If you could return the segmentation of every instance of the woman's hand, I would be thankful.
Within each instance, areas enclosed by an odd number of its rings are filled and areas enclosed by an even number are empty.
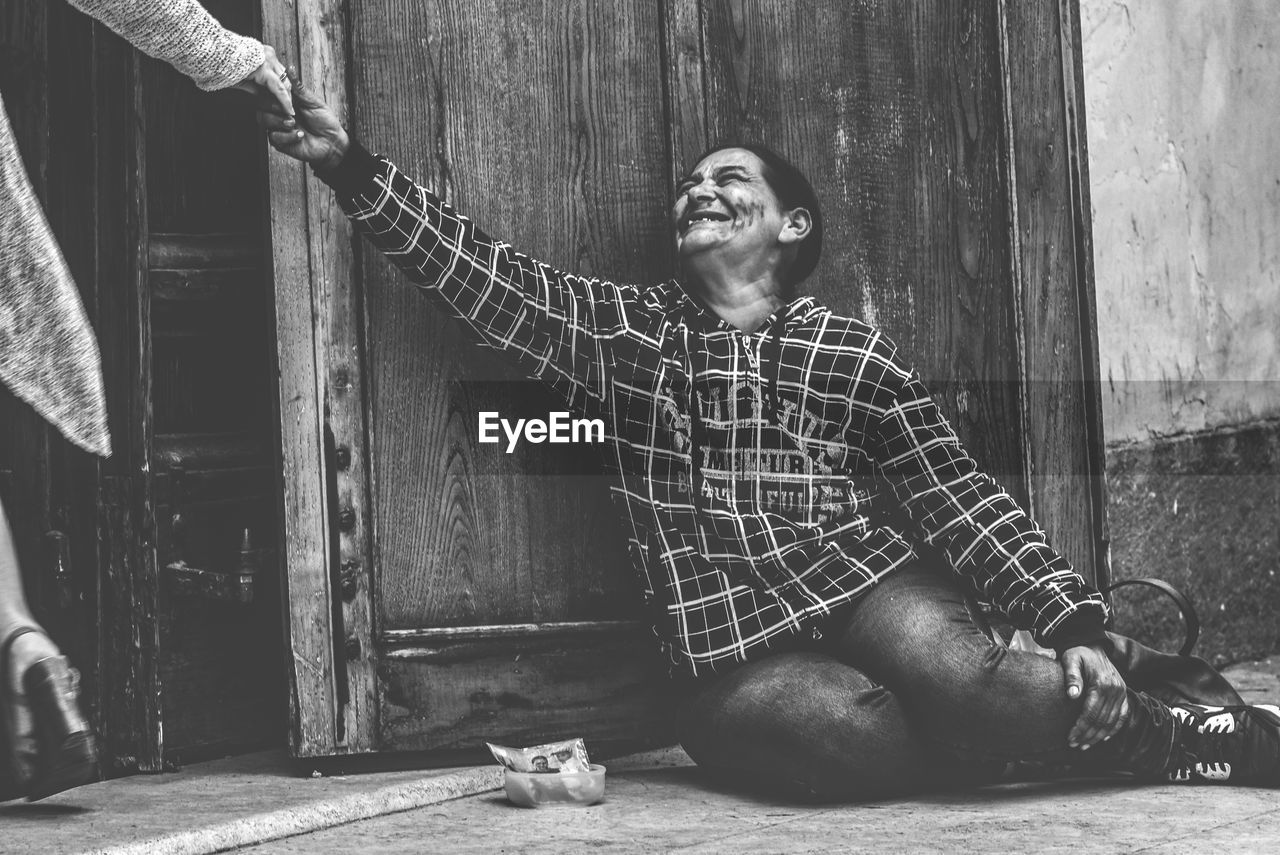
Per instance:
[[[289,74],[271,46],[264,45],[265,58],[263,63],[251,74],[234,87],[255,95],[263,101],[274,100],[285,115],[294,116],[294,110],[291,100],[292,83]]]
[[[1084,750],[1114,736],[1127,720],[1129,714],[1126,684],[1100,645],[1068,648],[1062,655],[1061,660],[1068,697],[1075,699],[1084,696],[1084,705],[1080,716],[1068,736],[1068,745]]]
[[[259,112],[259,122],[268,133],[269,141],[274,148],[291,157],[309,163],[320,172],[335,168],[347,154],[350,138],[335,114],[325,105],[313,96],[300,82],[293,86],[293,102],[296,112],[289,115],[282,114],[274,105]]]

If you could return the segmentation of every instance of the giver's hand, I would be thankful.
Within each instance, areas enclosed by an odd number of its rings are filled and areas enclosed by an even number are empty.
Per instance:
[[[265,61],[248,77],[236,84],[235,88],[247,91],[263,100],[273,100],[284,115],[292,116],[294,111],[291,101],[291,79],[272,47],[264,45]]]
[[[1062,655],[1061,660],[1068,696],[1075,699],[1084,694],[1084,705],[1080,716],[1068,736],[1068,745],[1084,750],[1114,736],[1127,720],[1129,714],[1126,687],[1123,679],[1103,650],[1097,646],[1080,646],[1067,649]]]
[[[293,158],[309,163],[319,171],[329,170],[337,166],[345,156],[350,144],[348,135],[335,114],[300,83],[294,83],[292,95],[294,114],[286,115],[275,105],[263,108],[258,114],[259,122],[268,133],[268,139],[275,149]]]

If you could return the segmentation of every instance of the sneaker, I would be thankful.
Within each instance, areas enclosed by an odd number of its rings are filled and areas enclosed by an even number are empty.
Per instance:
[[[1182,703],[1170,706],[1170,711],[1179,724],[1179,756],[1168,774],[1168,780],[1175,782],[1203,781],[1265,786],[1280,786],[1280,707],[1271,705],[1233,706],[1226,707]]]

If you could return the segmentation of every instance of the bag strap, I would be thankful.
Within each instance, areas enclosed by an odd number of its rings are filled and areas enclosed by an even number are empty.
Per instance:
[[[1119,588],[1132,585],[1142,585],[1154,588],[1162,592],[1172,599],[1181,612],[1186,630],[1184,642],[1178,651],[1179,656],[1189,656],[1198,638],[1200,631],[1200,621],[1197,613],[1189,598],[1179,590],[1165,581],[1154,578],[1137,578],[1123,580],[1110,585],[1104,593],[1110,594]]]

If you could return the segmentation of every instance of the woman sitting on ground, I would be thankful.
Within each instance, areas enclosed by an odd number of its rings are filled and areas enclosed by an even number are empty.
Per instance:
[[[820,257],[823,219],[810,183],[788,161],[761,146],[718,146],[697,160],[677,188],[672,220],[681,276],[649,288],[624,285],[560,272],[510,249],[348,135],[329,109],[295,86],[296,118],[265,111],[260,118],[277,150],[311,164],[362,233],[439,306],[522,371],[549,384],[579,414],[606,423],[605,463],[665,652],[692,693],[680,716],[682,745],[697,762],[737,781],[827,797],[880,797],[928,786],[945,770],[986,768],[996,761],[1036,760],[1126,771],[1146,780],[1217,780],[1269,786],[1280,784],[1280,717],[1274,707],[1171,705],[1126,685],[1119,640],[1105,633],[1106,603],[1049,545],[1033,521],[968,455],[920,381],[882,332],[860,320],[839,316],[797,291]],[[1060,660],[1010,650],[992,640],[973,602],[977,594],[1058,654]]]

